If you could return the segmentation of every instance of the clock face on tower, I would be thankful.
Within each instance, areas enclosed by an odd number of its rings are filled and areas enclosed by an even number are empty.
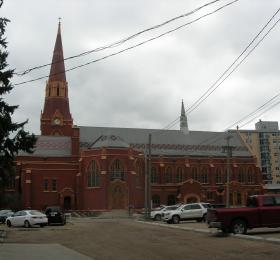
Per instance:
[[[60,125],[61,124],[61,120],[60,119],[56,117],[56,119],[55,117],[53,121],[55,125]]]

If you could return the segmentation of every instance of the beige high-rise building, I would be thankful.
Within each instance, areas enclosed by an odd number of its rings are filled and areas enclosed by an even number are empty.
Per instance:
[[[261,120],[255,124],[255,130],[237,130],[243,140],[248,147],[252,154],[256,156],[258,164],[260,168],[263,175],[263,179],[265,184],[280,184],[280,170],[279,172],[280,164],[280,152],[279,148],[280,146],[280,133],[277,121],[261,121]]]

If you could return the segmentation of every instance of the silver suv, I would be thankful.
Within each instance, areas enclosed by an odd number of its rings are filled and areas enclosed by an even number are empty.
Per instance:
[[[176,210],[180,205],[173,205],[169,206],[163,206],[156,210],[151,211],[151,219],[155,220],[156,221],[161,221],[162,217],[164,214],[165,213],[172,210]]]
[[[185,204],[181,206],[176,210],[164,213],[163,220],[167,222],[168,223],[178,224],[180,221],[185,220],[195,220],[199,222],[204,221],[205,221],[207,212],[207,209],[211,207],[209,203],[193,203],[189,204]]]

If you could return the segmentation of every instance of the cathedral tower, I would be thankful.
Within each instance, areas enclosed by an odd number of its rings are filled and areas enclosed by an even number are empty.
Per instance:
[[[63,51],[61,35],[61,25],[59,21],[57,35],[53,53],[52,62],[49,76],[48,80],[46,84],[45,95],[45,100],[43,112],[41,114],[41,135],[54,135],[71,136],[73,132],[72,129],[73,124],[73,120],[70,112],[68,94],[68,84],[66,80]]]

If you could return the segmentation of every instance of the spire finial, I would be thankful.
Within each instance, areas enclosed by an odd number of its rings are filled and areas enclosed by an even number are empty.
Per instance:
[[[62,18],[60,17],[58,18],[59,22],[59,26],[61,23]]]

